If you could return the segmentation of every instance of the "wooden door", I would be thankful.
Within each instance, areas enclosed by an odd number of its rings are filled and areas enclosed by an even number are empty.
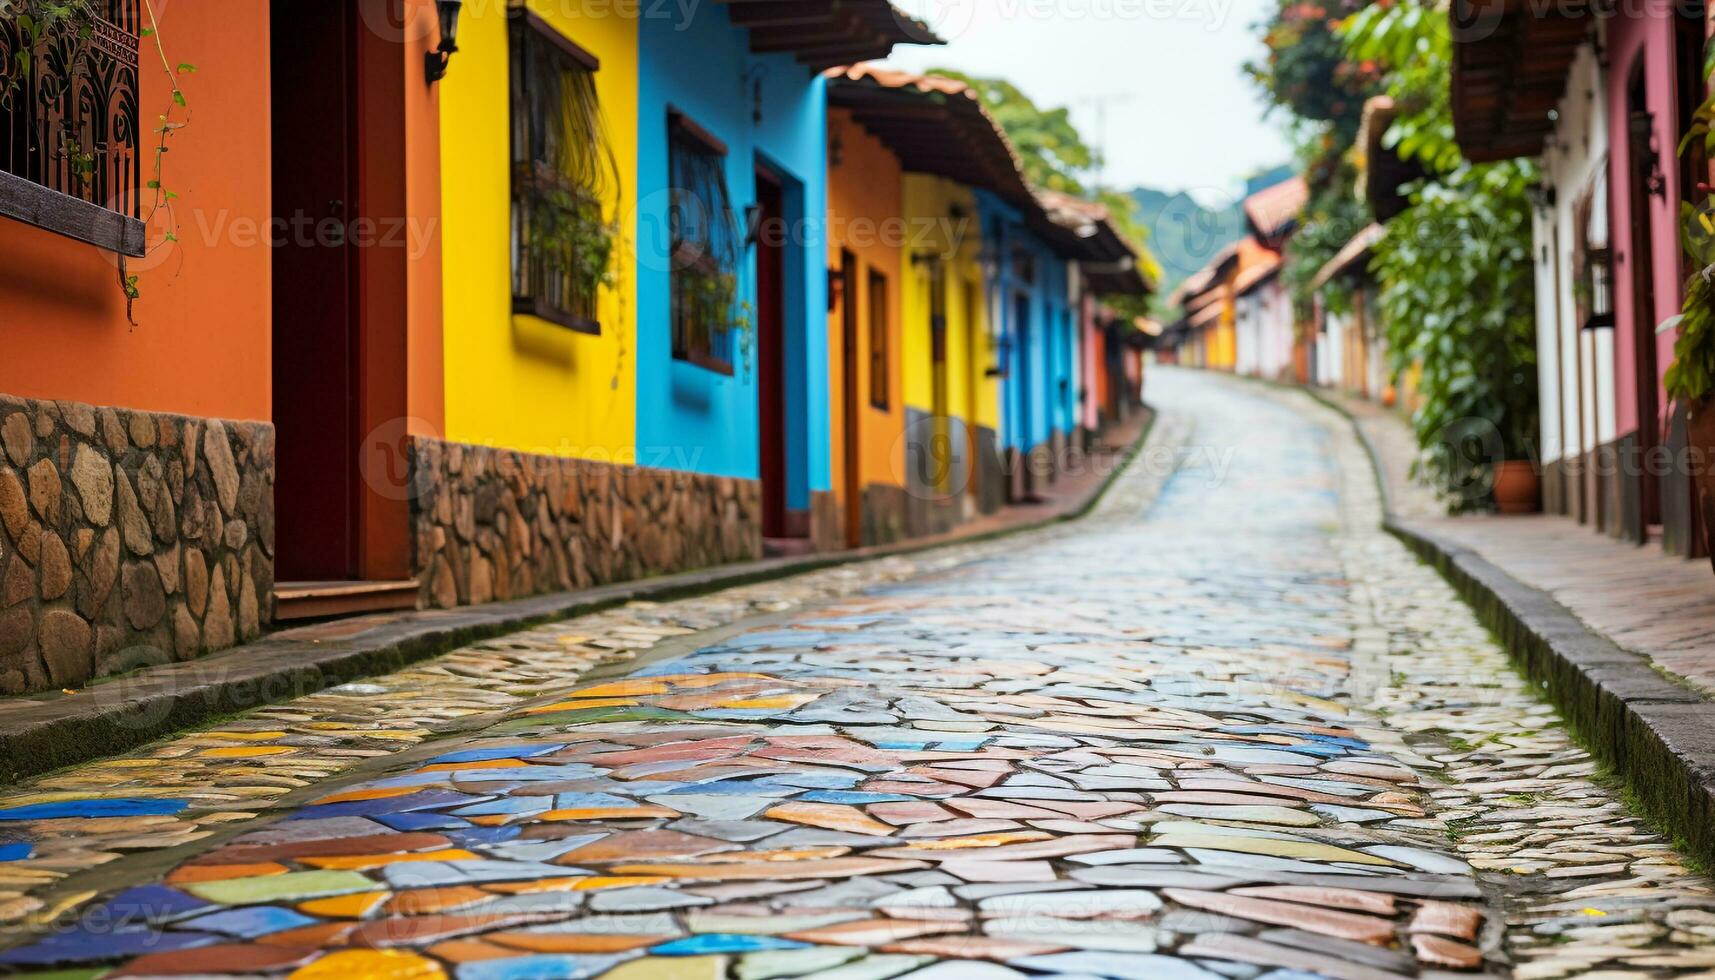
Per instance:
[[[356,11],[352,0],[328,0],[316,3],[272,3],[272,126],[273,212],[285,238],[273,251],[273,402],[277,441],[276,511],[277,531],[276,578],[281,581],[348,580],[358,578],[360,480],[357,463],[359,442],[358,299],[355,253],[346,241],[345,224],[356,209]]]
[[[790,536],[787,483],[785,341],[784,308],[784,236],[764,233],[756,242],[757,322],[760,474],[763,492],[763,536],[778,538]],[[773,173],[759,166],[756,171],[757,201],[761,211],[758,227],[767,229],[783,227],[784,199],[782,184]]]
[[[1633,336],[1638,427],[1635,461],[1649,460],[1653,448],[1660,444],[1657,360],[1655,350],[1656,313],[1651,220],[1655,183],[1660,177],[1659,149],[1654,145],[1654,116],[1647,107],[1643,59],[1637,59],[1628,84],[1629,190],[1631,204],[1630,247],[1633,294]],[[1631,490],[1637,499],[1631,511],[1622,516],[1624,534],[1642,543],[1648,540],[1651,527],[1660,523],[1659,481],[1647,465],[1623,465],[1621,479],[1631,481]]]
[[[933,468],[933,487],[938,495],[945,493],[949,487],[952,467],[956,454],[952,451],[949,415],[948,336],[947,271],[945,262],[938,258],[932,262],[930,283],[931,315],[932,443],[930,449],[930,462]]]
[[[863,483],[861,470],[862,406],[865,400],[860,389],[860,367],[863,357],[860,341],[860,320],[858,304],[859,274],[857,257],[849,250],[842,250],[839,270],[842,368],[843,451],[845,536],[848,547],[859,547],[862,543],[862,501]]]

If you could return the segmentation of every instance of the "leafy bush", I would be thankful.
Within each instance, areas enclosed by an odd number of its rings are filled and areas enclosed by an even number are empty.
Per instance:
[[[1411,207],[1388,222],[1386,235],[1376,247],[1370,269],[1380,283],[1379,300],[1395,372],[1420,364],[1422,406],[1412,419],[1428,471],[1459,508],[1484,502],[1471,488],[1487,488],[1489,468],[1500,459],[1531,459],[1539,420],[1536,366],[1533,236],[1529,190],[1538,180],[1533,164],[1520,160],[1483,165],[1466,163],[1455,141],[1450,104],[1452,42],[1445,12],[1435,5],[1410,3],[1367,8],[1341,29],[1349,57],[1379,63],[1385,70],[1385,88],[1400,110],[1382,145],[1423,164],[1432,176],[1410,189]]]

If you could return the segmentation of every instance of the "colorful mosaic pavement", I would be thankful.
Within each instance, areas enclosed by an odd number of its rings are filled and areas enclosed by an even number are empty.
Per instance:
[[[898,564],[592,618],[439,660],[405,674],[271,709],[116,763],[69,772],[0,808],[0,886],[31,902],[0,965],[67,976],[281,975],[296,978],[740,978],[1188,978],[1372,980],[1460,971],[1537,977],[1682,975],[1715,966],[1715,894],[1593,780],[1592,768],[1442,583],[1376,530],[1375,488],[1357,444],[1339,420],[1213,379],[1160,374],[1151,392],[1197,427],[1182,466],[1158,495],[1151,467],[1128,471],[1095,517],[1072,528]],[[631,672],[558,687],[547,671],[650,650]],[[625,643],[606,636],[623,617],[654,622]],[[404,746],[380,747],[374,733],[398,730]],[[101,794],[131,766],[148,773]],[[424,689],[446,704],[422,712]]]

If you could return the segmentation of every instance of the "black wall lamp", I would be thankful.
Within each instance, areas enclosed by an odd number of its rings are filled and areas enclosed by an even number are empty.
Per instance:
[[[426,54],[426,76],[429,83],[437,82],[446,76],[452,55],[458,51],[457,38],[460,15],[464,0],[436,0],[441,39],[436,49]]]

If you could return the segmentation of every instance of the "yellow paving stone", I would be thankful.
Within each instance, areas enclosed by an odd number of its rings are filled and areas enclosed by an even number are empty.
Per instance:
[[[287,737],[287,733],[283,731],[215,731],[206,733],[206,737],[224,740],[239,741],[265,741]]]
[[[562,701],[554,704],[527,709],[525,714],[542,714],[561,711],[590,709],[599,707],[634,706],[640,703],[636,698],[596,698],[585,700]]]
[[[674,936],[665,934],[649,935],[635,935],[580,933],[539,933],[518,932],[514,933],[492,933],[485,936],[485,941],[513,949],[536,953],[621,953],[671,940]]]
[[[298,910],[309,915],[333,918],[363,918],[389,898],[391,893],[387,891],[377,891],[336,896],[305,901],[297,905]]]
[[[682,879],[725,880],[828,878],[843,878],[870,874],[918,870],[928,866],[925,862],[860,856],[788,862],[747,861],[701,864],[643,864],[619,866],[611,869],[619,875],[656,875]]]
[[[724,709],[741,710],[789,710],[817,700],[822,695],[818,693],[782,695],[724,702],[718,706]]]
[[[393,950],[364,950],[339,950],[322,957],[290,973],[290,980],[433,980],[447,976],[444,970],[437,962],[420,955]]]
[[[530,894],[546,892],[601,890],[658,884],[670,880],[665,876],[583,876],[540,879],[518,882],[493,883],[485,886],[486,890],[508,894]]]
[[[602,980],[723,980],[727,973],[727,956],[701,956],[697,957],[647,957],[630,961],[602,974]]]
[[[322,869],[339,870],[364,870],[396,864],[431,861],[479,860],[479,855],[464,849],[452,848],[437,851],[379,855],[349,855],[306,857],[300,859],[301,863]]]
[[[415,770],[416,773],[446,772],[491,769],[516,768],[530,765],[522,759],[494,759],[464,763],[454,762],[429,765]],[[408,792],[418,791],[421,787],[397,787]]]
[[[251,758],[268,757],[287,754],[297,751],[294,747],[286,746],[241,746],[237,747],[215,748],[206,749],[199,753],[202,757],[215,758]]]
[[[1395,867],[1394,862],[1367,853],[1316,842],[1257,837],[1246,837],[1196,833],[1180,831],[1161,835],[1150,841],[1152,847],[1194,848],[1309,860]]]

